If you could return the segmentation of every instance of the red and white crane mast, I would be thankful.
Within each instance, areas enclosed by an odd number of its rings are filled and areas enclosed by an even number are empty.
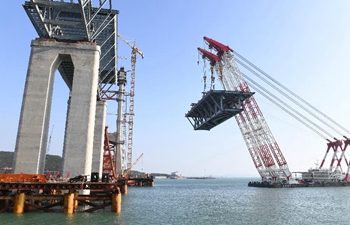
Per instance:
[[[242,107],[244,111],[236,116],[235,117],[240,129],[254,164],[263,180],[273,179],[274,180],[288,180],[291,176],[287,163],[267,124],[265,119],[254,97],[253,96],[246,100],[244,105]],[[246,92],[250,92],[250,89],[236,63],[233,54],[233,50],[228,46],[226,46],[210,38],[204,37],[205,42],[209,45],[209,49],[215,49],[216,55],[203,49],[198,48],[204,58],[208,59],[212,67],[214,67],[220,82],[225,90],[230,90]]]
[[[257,149],[254,136],[253,136],[249,126],[246,124],[247,119],[243,117],[236,117],[237,121],[245,142],[254,164],[258,171],[261,177],[266,177],[268,176],[264,173],[265,169],[265,165],[263,164],[261,159],[265,158],[260,154],[261,152]],[[210,63],[211,69],[213,73],[213,69],[216,65],[221,63],[220,60],[219,56],[200,48],[198,48],[199,51],[204,59],[208,59]],[[224,89],[229,86],[229,84],[226,77],[222,77],[222,75],[221,71],[222,65],[219,66],[220,73],[216,73],[219,77],[220,82],[221,82]]]

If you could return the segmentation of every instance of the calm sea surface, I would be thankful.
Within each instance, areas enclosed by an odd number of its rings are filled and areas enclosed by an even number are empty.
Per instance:
[[[258,179],[244,178],[220,178],[209,180],[188,180],[184,179],[172,180],[155,180],[155,187],[129,187],[127,196],[123,196],[122,205],[122,213],[118,215],[110,212],[109,209],[92,213],[79,213],[71,215],[66,215],[62,213],[25,213],[21,215],[17,215],[10,213],[0,214],[0,225],[11,224],[15,225],[40,224],[60,224],[79,225],[102,224],[135,225],[140,224],[161,225],[166,224],[173,225],[198,224],[202,225],[225,224],[257,224],[261,225],[270,224],[283,225],[306,224],[310,225],[329,224],[350,224],[350,187],[342,187],[279,189],[267,189],[247,187],[248,181]]]

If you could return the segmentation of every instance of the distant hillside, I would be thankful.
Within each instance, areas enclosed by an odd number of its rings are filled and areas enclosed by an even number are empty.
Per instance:
[[[0,173],[12,173],[12,165],[14,152],[12,152],[0,151]],[[45,171],[50,172],[48,171],[52,172],[61,171],[62,169],[62,157],[55,155],[47,155]]]
[[[11,152],[0,151],[0,172],[3,173],[10,173],[12,171],[12,167],[13,155],[15,153]]]

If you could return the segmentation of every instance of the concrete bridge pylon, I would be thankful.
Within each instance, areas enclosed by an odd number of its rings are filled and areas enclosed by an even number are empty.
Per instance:
[[[71,93],[67,115],[65,139],[63,153],[63,177],[68,173],[72,176],[80,174],[90,174],[91,170],[94,139],[95,122],[97,99],[99,62],[100,56],[100,47],[92,42],[79,42],[75,43],[63,42],[57,42],[53,39],[37,39],[32,41],[31,46],[31,51],[26,80],[19,123],[13,165],[14,173],[24,173],[39,174],[44,172],[52,99],[55,73],[62,62],[67,61],[71,61],[74,66],[73,81],[70,87]],[[64,76],[63,80],[68,80]]]

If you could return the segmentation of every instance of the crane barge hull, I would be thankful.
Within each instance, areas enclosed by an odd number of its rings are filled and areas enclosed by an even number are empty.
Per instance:
[[[328,169],[316,168],[311,168],[306,172],[295,172],[295,174],[302,174],[301,178],[288,182],[287,180],[277,181],[273,182],[271,181],[253,182],[249,182],[248,185],[250,187],[277,188],[286,188],[309,187],[337,187],[350,186],[350,182],[346,179],[346,175],[339,170],[332,171]]]
[[[296,188],[315,187],[339,187],[350,186],[350,182],[310,182],[306,183],[288,184],[279,183],[259,182],[253,181],[248,183],[248,187],[268,188]]]

